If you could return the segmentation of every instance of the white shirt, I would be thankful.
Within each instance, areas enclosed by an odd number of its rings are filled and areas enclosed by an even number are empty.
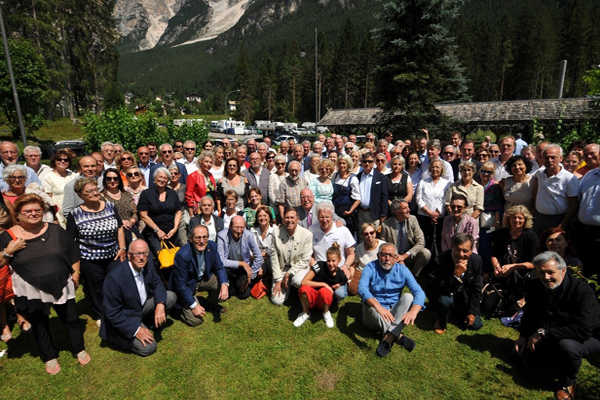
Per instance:
[[[224,161],[220,167],[216,167],[213,165],[209,171],[213,176],[215,180],[216,181],[220,180],[224,175],[225,162],[224,164]]]
[[[215,218],[211,216],[209,222],[206,222],[204,218],[202,216],[200,219],[200,224],[207,227],[209,235],[209,240],[214,241],[216,241],[217,231],[216,232],[216,227],[214,219]]]
[[[426,179],[422,179],[417,187],[416,198],[418,209],[418,214],[424,216],[428,215],[421,208],[426,207],[430,210],[435,211],[435,210],[439,211],[441,216],[445,214],[444,200],[445,194],[448,189],[452,184],[451,182],[444,178],[440,178],[437,183],[434,183],[430,177]]]
[[[580,182],[579,193],[580,202],[579,205],[578,217],[580,222],[586,225],[600,226],[600,168],[596,168],[586,173]]]
[[[254,176],[256,180],[256,187],[260,187],[260,179],[262,172],[262,167],[260,167],[258,172],[254,171],[254,169],[253,168],[249,168],[248,171],[250,174],[254,175]]]
[[[192,173],[198,170],[197,161],[197,157],[194,157],[192,161],[188,161],[185,157],[177,161],[179,162],[185,166],[188,176]]]
[[[266,237],[263,240],[260,229],[259,227],[253,227],[249,230],[254,234],[255,238],[260,250],[266,252],[265,260],[269,260],[273,249],[273,233],[274,229],[272,225],[268,229]]]
[[[579,181],[574,175],[561,166],[560,171],[555,175],[548,177],[546,173],[546,169],[537,171],[534,176],[537,180],[537,186],[538,188],[535,200],[535,208],[540,214],[551,215],[557,215],[564,214],[568,208],[568,197],[576,197],[579,193]]]
[[[138,163],[138,167],[144,177],[145,181],[145,186],[148,187],[150,179],[150,171],[152,163],[151,165],[150,161],[147,165],[148,166],[144,166],[140,163]]]
[[[131,271],[134,278],[134,281],[136,285],[140,299],[140,300],[142,307],[145,303],[147,299],[147,294],[146,290],[143,276],[141,272],[142,271],[136,271],[131,264],[131,262],[129,262],[129,266]]]
[[[330,230],[326,233],[322,231],[320,225],[315,224],[310,227],[310,230],[313,234],[313,255],[316,261],[327,261],[326,253],[333,243],[337,242],[340,247],[341,255],[340,266],[345,263],[345,249],[355,246],[356,242],[350,231],[345,227],[337,227],[334,221]]]
[[[370,204],[371,188],[374,172],[372,168],[368,174],[363,171],[359,184],[360,191],[361,197],[361,207],[368,208]]]
[[[494,158],[490,160],[495,164],[495,166],[494,177],[495,181],[499,182],[503,179],[510,177],[511,175],[510,173],[506,171],[504,163],[503,165],[499,158]]]

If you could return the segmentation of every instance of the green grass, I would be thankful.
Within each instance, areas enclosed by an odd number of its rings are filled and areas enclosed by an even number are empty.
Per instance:
[[[63,349],[60,355],[62,370],[57,376],[51,377],[45,374],[42,362],[28,351],[34,346],[30,335],[17,336],[9,347],[9,356],[0,359],[0,373],[2,377],[2,398],[11,399],[95,398],[106,399],[308,399],[514,399],[544,399],[553,397],[550,389],[530,384],[520,378],[508,361],[511,341],[516,338],[516,331],[501,326],[497,320],[487,321],[479,332],[462,331],[450,324],[447,335],[439,336],[431,331],[431,313],[425,312],[419,317],[417,326],[406,328],[405,333],[417,341],[416,351],[409,353],[395,345],[387,359],[379,359],[374,353],[379,339],[361,326],[359,322],[360,305],[357,296],[345,300],[335,315],[336,329],[327,329],[321,317],[315,317],[300,328],[293,328],[291,321],[297,314],[287,308],[274,306],[267,299],[227,300],[222,323],[215,324],[210,316],[198,328],[191,328],[178,321],[164,331],[157,353],[145,359],[100,346],[97,326],[84,314],[87,325],[85,339],[92,361],[87,367],[80,367],[67,349],[64,338],[65,332],[56,318],[52,322]],[[600,373],[585,361],[578,379],[578,399],[596,399],[600,389]]]
[[[83,138],[84,134],[82,126],[78,123],[73,123],[68,117],[54,121],[48,121],[38,130],[32,133],[32,137],[34,137],[40,141],[45,141],[47,140],[56,141],[72,139],[78,139]]]

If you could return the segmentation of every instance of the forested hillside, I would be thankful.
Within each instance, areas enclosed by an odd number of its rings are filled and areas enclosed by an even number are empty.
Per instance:
[[[122,56],[120,79],[123,84],[138,94],[173,92],[181,96],[191,93],[201,94],[206,100],[204,107],[221,111],[228,91],[244,88],[245,118],[315,119],[314,26],[319,27],[319,81],[321,112],[329,108],[374,106],[380,100],[372,83],[378,59],[377,42],[373,32],[378,23],[376,17],[384,1],[357,2],[343,14],[336,12],[340,8],[320,6],[316,1],[311,5],[304,1],[304,7],[261,32],[247,32],[243,35],[235,29],[215,41],[169,49],[160,49]],[[459,62],[465,67],[469,96],[476,101],[555,97],[557,93],[561,59],[566,59],[568,63],[564,97],[584,96],[587,90],[582,79],[583,72],[600,63],[600,25],[593,23],[600,19],[600,2],[592,0],[469,0],[464,2],[461,14],[450,31],[456,36]]]

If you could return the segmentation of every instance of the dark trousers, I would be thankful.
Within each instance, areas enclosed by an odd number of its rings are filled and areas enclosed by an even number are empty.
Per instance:
[[[467,315],[467,308],[464,301],[460,300],[461,296],[456,297],[452,295],[440,295],[436,301],[436,310],[439,323],[442,329],[446,329],[448,321],[451,315],[457,319],[461,324]],[[477,330],[484,326],[480,316],[476,315],[474,324],[468,328]]]
[[[441,244],[442,222],[442,217],[438,218],[438,223],[434,224],[432,219],[427,216],[417,215],[417,219],[422,230],[424,235],[425,241],[425,247],[430,250],[432,255],[432,259],[435,259],[440,254]]]
[[[250,295],[250,290],[253,284],[257,279],[257,277],[248,284],[248,276],[244,268],[225,268],[230,284],[229,290],[231,296],[235,296],[242,300],[248,298]]]
[[[86,288],[85,292],[86,296],[91,304],[92,312],[92,318],[96,319],[100,319],[102,315],[102,290],[104,280],[109,269],[109,265],[113,263],[113,259],[93,260],[89,260],[81,259],[80,269],[84,280],[84,284]]]
[[[559,386],[567,386],[574,385],[576,381],[576,377],[580,369],[583,358],[589,358],[600,356],[600,340],[592,337],[588,339],[583,343],[572,339],[563,339],[557,342],[549,339],[543,339],[536,345],[536,349],[533,353],[526,349],[523,356],[526,367],[531,367],[537,370],[550,370],[559,380]]]
[[[48,313],[42,309],[37,310],[26,314],[27,320],[31,323],[34,336],[36,340],[42,361],[46,362],[52,359],[58,358],[59,353],[51,337]],[[75,355],[84,349],[83,331],[77,313],[75,299],[70,299],[64,304],[54,304],[53,307],[61,321],[66,327],[72,353]]]
[[[577,248],[579,257],[583,263],[585,275],[589,277],[594,274],[600,274],[600,264],[597,260],[598,249],[600,248],[600,226],[585,225],[577,222],[576,226]]]

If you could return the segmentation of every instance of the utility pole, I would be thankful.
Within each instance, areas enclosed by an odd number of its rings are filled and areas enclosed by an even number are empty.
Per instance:
[[[0,27],[3,40],[4,47],[7,66],[8,71],[10,79],[15,106],[18,120],[19,128],[24,147],[27,146],[27,141],[26,137],[21,109],[14,77],[6,33],[5,28],[2,11],[2,7],[3,3],[0,3]]]
[[[561,71],[559,88],[558,97],[560,100],[563,96],[563,91],[565,78],[567,65],[567,60],[565,59],[561,61]]]
[[[317,27],[315,27],[315,125],[318,124],[319,120],[319,95],[318,74],[318,46]],[[315,130],[316,132],[316,128],[315,126]]]

